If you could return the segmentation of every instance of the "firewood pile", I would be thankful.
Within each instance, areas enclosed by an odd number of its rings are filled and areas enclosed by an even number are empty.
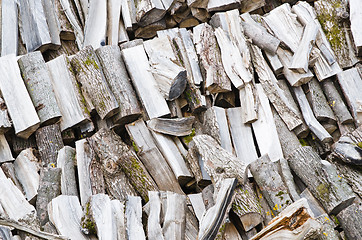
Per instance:
[[[289,239],[352,240],[362,239],[362,0],[320,0],[314,1],[270,0],[19,0],[1,0],[0,114],[0,239],[10,240],[41,239],[92,239],[115,240],[169,239],[192,240],[198,239],[243,240]]]

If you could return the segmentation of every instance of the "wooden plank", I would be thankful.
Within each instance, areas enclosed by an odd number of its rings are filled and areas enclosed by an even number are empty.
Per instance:
[[[138,240],[146,239],[142,224],[142,207],[141,198],[137,196],[129,196],[127,201],[126,204],[126,211],[125,211],[127,227],[127,239],[140,239]]]
[[[18,68],[15,55],[11,54],[0,58],[0,71],[3,76],[0,81],[0,88],[5,102],[14,125],[16,135],[26,139],[39,127],[40,121],[37,115],[34,107],[32,103],[21,76],[19,68]]]
[[[18,55],[18,38],[19,34],[18,29],[18,6],[15,0],[5,0],[1,2],[1,57],[9,54],[13,54]]]
[[[127,48],[128,43],[121,45],[122,55],[134,86],[149,118],[151,119],[157,117],[159,117],[170,114],[170,111],[165,100],[162,96],[162,94],[158,91],[157,84],[150,70],[150,66],[143,46],[142,44],[134,46],[131,46],[131,44],[136,44],[139,42],[130,42]]]
[[[116,225],[117,239],[120,240],[124,239],[125,235],[126,237],[125,214],[125,209],[124,202],[120,202],[119,200],[111,200],[111,203],[112,211]]]
[[[162,229],[165,239],[171,239],[180,240],[185,239],[186,217],[186,195],[176,194],[178,193],[166,192],[166,207],[163,218],[164,218],[163,225],[163,229]]]
[[[111,0],[113,1],[108,1],[107,6],[107,40],[108,38],[107,44],[110,45],[117,45],[118,47],[119,40],[120,18],[122,2],[121,0]]]
[[[357,10],[361,8],[361,6],[362,6],[360,1],[355,0],[351,0],[350,2],[349,0],[350,16],[351,26],[351,30],[353,37],[354,43],[356,50],[358,56],[362,56],[362,35],[359,29],[362,23],[362,14]]]
[[[84,28],[84,37],[83,48],[84,48],[90,45],[95,49],[100,47],[106,45],[107,18],[107,1],[96,1],[92,0],[89,1],[88,12]]]
[[[147,126],[152,130],[161,133],[174,136],[184,136],[188,135],[192,133],[192,126],[195,120],[195,116],[189,116],[191,117],[177,118],[170,119],[160,118],[156,118],[149,120]]]
[[[57,167],[61,168],[62,169],[61,176],[61,191],[62,195],[71,195],[78,196],[78,192],[76,178],[75,173],[76,153],[75,149],[69,146],[64,146],[63,148],[58,151],[57,162]]]

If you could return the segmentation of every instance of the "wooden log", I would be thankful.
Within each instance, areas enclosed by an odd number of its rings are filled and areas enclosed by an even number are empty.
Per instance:
[[[129,41],[129,37],[127,32],[126,29],[123,19],[124,18],[120,18],[119,27],[118,34],[119,32],[118,40],[118,44],[123,44],[121,43],[127,42]],[[121,0],[122,3],[123,0]]]
[[[279,58],[277,54],[273,55],[267,52],[265,52],[265,55],[275,75],[278,76],[282,74],[283,70],[284,67]]]
[[[61,2],[60,0],[56,0],[52,3],[54,4],[55,12],[57,20],[60,33],[59,34],[61,40],[72,40],[72,41],[76,40],[76,37],[73,28],[64,11],[62,7]],[[80,16],[82,16],[81,13]]]
[[[130,182],[136,191],[139,192],[142,197],[146,202],[148,198],[147,192],[157,190],[157,186],[142,163],[137,156],[135,152],[130,149],[122,140],[120,136],[109,130],[101,129],[88,140],[91,146],[94,150],[100,159],[103,166],[107,168],[111,172],[118,169],[114,167],[119,166],[128,178]]]
[[[83,240],[94,239],[87,236],[82,233],[80,223],[81,223],[82,211],[81,205],[79,203],[79,199],[75,196],[60,195],[51,201],[48,206],[49,218],[56,228],[59,233],[71,239],[76,239]]]
[[[1,67],[0,70],[3,76],[0,82],[0,88],[5,102],[14,125],[16,135],[23,138],[27,139],[38,127],[40,122],[25,86],[21,76],[19,68],[18,68],[15,55],[11,54],[0,58]]]
[[[59,48],[61,44],[60,37],[60,31],[59,22],[56,13],[55,5],[54,1],[48,0],[42,0],[42,4],[45,17],[48,28],[49,33],[51,40],[51,44],[49,48],[51,49],[55,49],[55,50]]]
[[[33,153],[33,149],[29,148],[29,149],[24,150],[19,154],[14,162],[14,168],[16,176],[20,183],[25,194],[25,196],[28,201],[31,201],[37,196],[40,178],[38,172],[40,169],[40,162]]]
[[[350,109],[355,122],[357,126],[361,125],[362,123],[362,118],[361,114],[358,113],[362,110],[360,110],[360,104],[361,98],[360,93],[362,90],[362,78],[357,69],[356,68],[352,68],[344,71],[338,74],[337,73],[337,78],[347,102]]]
[[[355,49],[358,56],[362,56],[362,36],[360,32],[358,31],[359,27],[362,22],[362,18],[360,13],[359,13],[357,9],[359,9],[361,6],[361,2],[354,0],[350,1],[349,2],[350,14],[351,30],[353,37]]]
[[[72,7],[72,3],[68,0],[60,0],[60,1],[62,8],[74,31],[75,36],[77,45],[79,49],[82,49],[84,40],[84,35],[82,25],[81,27],[82,24],[78,21],[76,13],[73,11]],[[82,15],[81,12],[80,15]]]
[[[12,240],[13,238],[13,236],[11,232],[11,229],[7,227],[0,227],[0,237],[5,240]]]
[[[348,239],[358,239],[362,237],[362,234],[360,230],[361,221],[362,217],[362,213],[360,207],[356,204],[354,203],[340,212],[337,216],[337,218],[341,224],[345,234]]]
[[[105,78],[99,66],[98,60],[94,51],[92,47],[88,46],[79,52],[72,58],[71,63],[76,75],[77,80],[80,82],[81,86],[90,98],[95,107],[97,112],[102,119],[112,117],[117,111],[119,106],[105,79]]]
[[[320,202],[329,214],[336,214],[352,203],[355,196],[350,188],[343,179],[338,178],[337,174],[330,170],[333,166],[324,167],[318,154],[310,147],[301,147],[289,155],[288,162],[291,168],[296,174],[307,186],[312,193]]]
[[[288,191],[289,195],[293,201],[300,199],[299,192],[300,192],[299,189],[296,184],[290,168],[286,159],[282,158],[281,158],[278,163],[278,171],[288,189]]]
[[[200,193],[190,194],[187,195],[192,205],[192,207],[199,222],[200,222],[205,211],[206,211],[202,195],[201,191]]]
[[[0,134],[0,162],[2,163],[15,160],[14,159],[14,158],[11,151],[10,147],[6,139],[4,134]]]
[[[241,2],[241,6],[240,9],[242,13],[249,12],[257,11],[257,10],[261,8],[265,5],[267,1],[263,0],[244,0]]]
[[[142,119],[137,121],[126,125],[126,129],[132,140],[135,150],[148,171],[155,181],[159,189],[165,191],[171,191],[179,193],[183,193],[180,187],[172,170],[163,156],[159,149],[157,148],[156,143],[146,125]]]
[[[54,167],[56,163],[58,151],[62,148],[64,147],[64,146],[61,135],[59,124],[55,124],[51,125],[40,128],[36,131],[35,135],[38,148],[40,155],[40,159],[43,167],[47,167],[47,166],[51,165]]]
[[[78,47],[75,41],[73,40],[61,40],[61,45],[59,49],[55,50],[50,50],[50,49],[43,53],[44,60],[47,62],[52,60],[58,57],[63,54],[67,56],[71,56],[75,54],[79,51]]]
[[[87,109],[85,105],[85,101],[82,95],[78,85],[74,76],[72,70],[70,63],[66,56],[62,55],[55,59],[50,61],[46,63],[50,73],[51,73],[51,80],[56,98],[62,117],[60,121],[60,125],[61,131],[65,130],[83,123],[90,121],[89,111]]]
[[[159,192],[154,192],[150,191],[149,193],[148,191],[149,200],[148,204],[150,205],[147,223],[147,235],[148,239],[153,240],[158,240],[156,239],[164,240],[164,236],[162,232],[161,223],[161,203],[160,196]]]
[[[310,129],[318,138],[320,140],[325,143],[328,142],[332,141],[332,137],[317,120],[314,115],[303,90],[301,87],[294,87],[293,90],[300,107],[302,114],[307,125]]]
[[[57,158],[57,167],[62,169],[61,176],[61,191],[62,195],[71,195],[78,196],[77,182],[76,181],[75,174],[76,152],[74,148],[67,146],[66,146],[59,150]]]
[[[23,193],[24,193],[24,191],[21,184],[18,179],[15,172],[15,168],[13,163],[7,162],[8,163],[3,163],[1,164],[1,168],[7,178],[11,179],[12,181],[19,190]],[[1,211],[4,212],[2,208]]]
[[[48,203],[61,194],[61,168],[43,168],[40,172],[40,179],[38,193],[36,203],[37,215],[40,221],[41,226],[45,225],[49,221],[48,210]]]
[[[231,85],[230,80],[227,75],[222,65],[220,49],[217,46],[217,41],[214,33],[211,26],[206,23],[197,26],[193,28],[193,41],[195,45],[196,51],[201,61],[201,65],[205,71],[206,76],[205,81],[205,88],[211,93],[224,92],[231,91]]]
[[[1,57],[9,54],[13,54],[18,55],[18,34],[19,36],[18,27],[18,6],[16,2],[12,0],[4,0],[1,4]]]
[[[122,5],[121,9],[122,13],[121,13],[123,21],[124,21],[125,27],[127,31],[131,31],[133,27],[133,26],[137,24],[136,17],[136,11],[135,2],[133,1],[122,0]]]
[[[108,1],[107,4],[107,36],[108,42],[107,40],[108,45],[118,45],[119,41],[119,32],[120,26],[119,28],[121,11],[122,1],[120,0],[114,0],[112,1]]]
[[[188,135],[192,133],[192,126],[195,120],[195,116],[189,116],[191,117],[177,118],[170,119],[160,118],[156,118],[149,120],[147,126],[152,130],[161,133],[174,136],[184,136]]]
[[[40,52],[37,51],[21,57],[18,62],[25,85],[31,98],[36,110],[42,126],[49,125],[59,121],[61,113],[57,104],[50,78],[52,78],[47,68],[44,60]]]
[[[9,117],[7,108],[5,103],[2,97],[0,95],[0,132],[6,132],[12,127],[12,123]]]
[[[191,12],[192,16],[193,16],[202,23],[204,22],[208,22],[208,19],[209,21],[211,15],[210,14],[205,8],[203,8],[191,7]]]
[[[142,44],[142,41],[136,41],[121,45],[122,55],[134,86],[149,118],[152,119],[152,118],[159,117],[170,114],[170,111],[168,107],[166,102],[159,91],[158,91],[156,82],[150,71],[150,68],[146,54]],[[133,43],[136,46],[132,46]]]
[[[282,149],[279,141],[277,132],[276,128],[269,103],[267,97],[264,92],[262,87],[260,84],[256,84],[256,88],[259,96],[260,101],[259,110],[259,115],[258,120],[252,123],[252,126],[261,155],[268,154],[270,158],[273,162],[278,160],[283,157]]]
[[[203,157],[199,155],[197,151],[193,146],[189,145],[189,149],[185,159],[186,160],[191,171],[194,176],[197,183],[200,187],[210,185],[211,181],[211,179],[204,167],[204,163],[202,158]]]
[[[111,200],[112,213],[116,224],[116,228],[115,229],[117,233],[117,239],[122,240],[126,236],[125,215],[125,209],[124,202],[120,202],[119,200]]]
[[[185,239],[186,217],[186,196],[177,193],[167,192],[166,195],[167,196],[166,201],[166,207],[163,218],[164,218],[163,225],[163,229],[162,229],[165,239],[173,239],[178,240]]]
[[[157,33],[157,31],[164,30],[165,30],[167,26],[165,18],[144,27],[140,27],[135,30],[135,37],[147,39],[155,37]]]
[[[106,45],[107,20],[107,2],[103,1],[89,1],[88,12],[87,17],[85,21],[84,32],[84,37],[83,48],[84,48],[90,45],[95,49],[100,47]]]
[[[142,211],[141,198],[137,196],[129,196],[127,201],[126,204],[126,211],[125,211],[127,227],[127,239],[146,239],[142,224]]]
[[[101,66],[106,79],[119,105],[119,112],[112,119],[113,123],[120,124],[122,125],[128,123],[132,122],[140,117],[142,113],[141,107],[137,99],[137,97],[132,85],[122,58],[120,50],[118,46],[108,46],[106,47],[101,47],[95,51],[99,60]]]
[[[241,1],[239,0],[228,0],[224,1],[216,0],[209,0],[207,6],[207,11],[211,12],[222,11],[230,10],[232,9],[236,9],[240,7]]]
[[[143,0],[136,4],[136,20],[138,25],[142,27],[144,27],[158,21],[162,19],[166,13],[166,9],[163,5],[161,0]]]

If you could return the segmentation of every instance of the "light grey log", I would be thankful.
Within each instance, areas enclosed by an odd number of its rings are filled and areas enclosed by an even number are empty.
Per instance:
[[[49,220],[48,211],[47,207],[49,202],[61,194],[61,168],[43,168],[40,172],[40,179],[38,193],[36,203],[37,215],[40,222],[41,226],[45,225]]]
[[[241,160],[246,166],[257,159],[257,154],[253,139],[251,125],[249,124],[244,124],[242,121],[242,111],[240,107],[236,108],[230,108],[226,110],[230,134],[231,134],[231,137],[237,158]]]
[[[50,37],[49,29],[47,24],[43,6],[42,1],[28,0],[23,1],[19,2],[19,6],[21,22],[21,34],[23,42],[26,46],[27,52],[31,52],[37,50],[45,51],[49,46],[52,42],[51,35]]]
[[[5,0],[1,2],[1,57],[9,54],[13,54],[18,55],[18,36],[19,32],[18,31],[18,5],[16,1],[12,0]]]
[[[330,121],[335,122],[336,118],[330,106],[327,102],[326,98],[321,87],[318,82],[317,79],[313,78],[312,80],[308,82],[309,91],[307,95],[307,99],[309,96],[310,104],[312,107],[314,114],[318,121]]]
[[[360,108],[361,103],[362,99],[361,95],[362,87],[362,78],[357,69],[356,68],[353,68],[346,70],[338,74],[337,73],[337,78],[347,102],[351,110],[351,112],[355,122],[358,126],[362,124],[362,115],[359,113],[362,111]]]
[[[15,160],[14,159],[14,156],[13,158],[12,153],[9,145],[6,139],[4,134],[0,134],[0,162],[2,163]]]
[[[12,122],[9,117],[7,107],[1,95],[0,98],[0,132],[7,132],[12,126]]]
[[[79,203],[79,199],[75,196],[71,196],[61,195],[51,201],[48,206],[49,218],[56,228],[59,233],[73,240],[74,239],[84,240],[93,239],[92,237],[88,237],[81,232],[81,226],[80,226],[82,214],[82,209]]]
[[[147,226],[147,235],[148,239],[152,240],[156,240],[161,239],[159,240],[164,240],[164,237],[162,232],[161,223],[161,202],[159,194],[159,192],[154,192],[150,191],[149,193],[148,191],[149,200],[148,205],[149,203],[149,210]]]
[[[189,144],[189,149],[185,158],[191,171],[194,176],[196,181],[199,186],[206,186],[210,184],[211,183],[211,179],[210,177],[204,168],[203,161],[202,157],[197,153],[193,147]]]
[[[135,150],[145,166],[155,181],[160,190],[177,192],[178,193],[182,193],[182,190],[180,188],[175,176],[167,162],[156,145],[155,141],[143,120],[139,120],[137,121],[126,125],[126,129],[130,136],[133,141],[134,146]]]
[[[135,92],[133,88],[125,66],[122,58],[120,50],[118,46],[108,46],[99,48],[95,51],[99,60],[101,66],[106,79],[119,105],[119,112],[112,118],[113,122],[122,125],[133,121],[137,119],[141,116],[142,111]]]
[[[59,34],[61,40],[68,40],[72,41],[76,40],[75,34],[72,26],[66,15],[63,10],[63,8],[61,5],[61,1],[59,0],[54,0],[53,3],[54,4],[57,22],[60,33]],[[80,16],[82,17],[81,13]]]
[[[199,222],[200,222],[205,211],[206,211],[202,196],[202,193],[197,193],[193,194],[189,194],[187,195],[190,200],[191,203],[196,216]]]
[[[290,168],[286,159],[282,158],[281,158],[278,163],[279,163],[278,168],[279,173],[288,189],[288,192],[292,200],[295,201],[299,199],[300,198],[299,194],[299,190],[295,182]]]
[[[60,121],[60,125],[61,131],[65,130],[83,123],[90,121],[89,112],[86,107],[84,98],[81,93],[80,89],[74,75],[73,76],[72,68],[69,61],[65,55],[61,55],[55,59],[50,61],[46,63],[50,73],[51,73],[51,79],[54,91],[57,101],[62,117]]]
[[[278,76],[281,74],[282,74],[283,70],[284,67],[279,58],[277,54],[273,55],[267,52],[265,52],[265,54],[271,67],[272,68],[275,75]]]
[[[89,9],[87,17],[85,22],[84,33],[84,37],[83,48],[84,48],[90,45],[95,49],[105,45],[106,43],[107,20],[107,1],[98,1],[90,0],[89,3]]]
[[[171,119],[159,118],[155,118],[150,120],[147,125],[152,130],[161,133],[174,136],[184,136],[188,135],[192,133],[192,125],[195,120],[195,116],[190,116],[192,117],[178,118]]]
[[[239,90],[239,95],[240,103],[242,111],[242,119],[243,123],[251,123],[257,120],[258,118],[258,110],[259,100],[256,89],[254,83],[247,83],[244,87],[244,88]]]
[[[137,196],[129,196],[127,201],[126,204],[126,209],[125,216],[126,214],[127,232],[127,239],[140,239],[138,240],[146,239],[142,224],[142,211],[141,198]]]
[[[217,0],[209,0],[207,5],[207,9],[209,12],[222,11],[239,8],[240,6],[241,1],[239,0],[227,0],[223,1]]]
[[[362,223],[362,214],[360,206],[359,206],[355,203],[354,203],[340,212],[337,216],[337,218],[341,224],[345,234],[348,239],[358,239],[362,238],[362,233],[360,227]]]
[[[193,28],[193,41],[195,45],[196,51],[201,61],[201,66],[205,69],[206,75],[205,84],[205,88],[211,93],[224,92],[231,91],[231,85],[230,80],[227,75],[222,65],[220,49],[218,47],[216,38],[211,26],[206,23],[197,26]]]
[[[31,98],[36,110],[40,120],[41,125],[47,125],[52,124],[56,122],[60,119],[61,115],[60,111],[58,107],[52,85],[50,80],[51,76],[46,65],[41,53],[37,51],[21,57],[18,62],[25,85]]]
[[[76,15],[71,6],[72,6],[70,0],[60,0],[61,5],[64,12],[69,21],[72,26],[73,27],[76,39],[76,42],[79,49],[82,49],[83,46],[84,36],[83,30],[80,23],[79,22]]]
[[[362,17],[359,11],[357,10],[361,8],[361,2],[356,0],[351,0],[350,2],[349,0],[350,16],[351,26],[351,30],[353,37],[355,48],[358,56],[362,56],[362,35],[359,29],[362,23]]]
[[[122,55],[131,78],[135,88],[142,103],[150,119],[170,114],[170,111],[168,107],[166,102],[158,90],[156,82],[150,71],[150,67],[142,42],[132,42],[121,45]],[[132,46],[133,43],[136,46]]]
[[[186,195],[176,194],[178,193],[166,192],[167,198],[166,203],[167,207],[165,213],[164,211],[164,216],[163,229],[162,229],[165,239],[170,239],[181,240],[185,239],[186,217]]]
[[[1,168],[5,175],[7,177],[12,180],[12,181],[19,190],[23,193],[24,193],[22,186],[16,176],[14,164],[10,162],[6,162],[8,163],[3,163],[1,164]]]
[[[39,185],[40,177],[38,173],[40,169],[40,163],[34,154],[33,149],[29,148],[24,150],[19,154],[14,162],[14,168],[16,176],[22,186],[23,190],[24,190],[26,199],[30,202],[37,194]]]
[[[21,76],[19,68],[18,68],[15,55],[11,54],[0,58],[0,72],[3,76],[0,81],[0,88],[5,102],[14,125],[16,135],[26,139],[39,127],[40,121],[37,115],[34,107],[32,103]]]
[[[51,40],[51,44],[50,49],[55,49],[55,50],[59,48],[61,44],[60,37],[60,33],[59,22],[56,14],[55,5],[54,1],[50,0],[42,0],[42,4],[44,13],[46,20],[47,26],[48,24],[49,33]]]
[[[331,136],[317,120],[314,115],[303,90],[301,87],[294,87],[293,90],[296,96],[296,98],[298,102],[303,116],[306,123],[310,129],[318,138],[320,140],[323,142],[328,142],[332,140]]]
[[[165,8],[163,5],[161,0],[141,0],[140,2],[136,4],[136,19],[137,23],[139,26],[144,27],[158,21],[162,19],[166,12]]]
[[[225,231],[223,237],[224,240],[242,240],[242,238],[239,233],[234,224],[230,222],[225,224]]]
[[[320,202],[327,212],[327,213],[336,214],[352,203],[355,196],[349,186],[335,174],[324,167],[318,154],[310,147],[301,147],[289,155],[288,161],[291,168],[297,175],[307,186],[312,193]]]
[[[75,176],[75,174],[76,152],[74,148],[67,146],[66,146],[59,150],[57,158],[57,167],[62,169],[61,178],[61,193],[64,195],[71,195],[78,196],[77,184]]]
[[[254,131],[256,139],[261,155],[268,154],[270,158],[273,162],[278,160],[283,157],[282,149],[279,141],[277,132],[273,117],[267,96],[265,94],[261,85],[262,84],[256,84],[256,87],[260,101],[258,117],[258,120],[252,123],[252,127]]]
[[[119,31],[120,27],[119,26],[120,22],[120,18],[122,2],[121,0],[115,0],[111,1],[107,1],[107,33],[108,45],[118,45],[119,41]]]

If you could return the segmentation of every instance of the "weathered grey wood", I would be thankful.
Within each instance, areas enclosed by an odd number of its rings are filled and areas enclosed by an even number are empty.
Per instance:
[[[81,205],[79,204],[79,200],[76,196],[72,196],[60,195],[51,201],[48,206],[49,218],[56,228],[59,233],[73,240],[77,239],[82,240],[95,239],[92,237],[88,237],[82,233],[80,223],[81,223],[82,211]]]
[[[9,117],[7,107],[1,95],[0,98],[0,132],[7,132],[12,126],[12,122]]]
[[[320,202],[327,212],[327,213],[336,214],[343,209],[351,204],[355,196],[350,188],[343,179],[339,179],[333,166],[329,166],[332,170],[323,166],[322,161],[316,152],[310,147],[301,147],[289,155],[288,161],[291,168],[296,174],[307,186],[312,193]]]
[[[278,160],[283,157],[282,149],[279,141],[277,132],[275,124],[267,96],[265,94],[261,85],[262,84],[256,84],[256,88],[259,96],[260,101],[259,110],[259,114],[258,120],[252,123],[252,126],[261,155],[268,154],[270,158],[273,162]]]
[[[73,57],[71,61],[72,66],[76,74],[76,79],[80,82],[81,86],[90,98],[92,103],[95,107],[97,112],[102,119],[110,117],[114,115],[118,110],[119,105],[116,100],[107,83],[102,71],[100,69],[98,60],[94,51],[91,46],[87,46]]]
[[[180,72],[179,72],[173,80],[172,79],[171,85],[168,96],[169,101],[171,101],[175,100],[180,97],[185,90],[186,89],[187,81],[187,71],[185,70]],[[178,100],[177,102],[179,102]]]
[[[107,20],[107,1],[94,1],[89,1],[88,12],[85,22],[84,31],[84,37],[83,48],[84,48],[90,45],[95,49],[99,47],[104,46],[106,43]]]
[[[193,16],[198,20],[201,22],[207,22],[210,18],[211,15],[210,14],[206,9],[202,8],[191,7],[191,12],[192,16]]]
[[[69,1],[71,0],[60,0],[61,5],[64,12],[71,25],[73,28],[76,39],[76,42],[79,49],[81,49],[83,46],[84,36],[83,29],[77,18],[76,14],[73,10],[72,7],[72,3]],[[87,0],[86,0],[87,2],[89,1]]]
[[[38,127],[40,122],[25,86],[23,81],[21,77],[20,71],[17,65],[15,54],[11,54],[0,58],[0,71],[3,76],[0,81],[0,88],[11,118],[14,125],[16,135],[23,138],[27,139]]]
[[[121,240],[125,239],[126,234],[125,217],[125,209],[124,202],[120,202],[119,200],[111,200],[111,205],[113,217],[116,225],[115,228],[116,233],[117,231],[117,240]]]
[[[345,234],[348,239],[358,239],[362,238],[362,233],[360,230],[362,216],[360,206],[359,206],[355,203],[354,203],[340,212],[337,216],[337,217],[339,221],[340,222]]]
[[[14,159],[14,158],[11,151],[10,147],[7,140],[6,139],[4,134],[0,134],[0,162],[2,163],[15,160]]]
[[[86,107],[84,98],[81,93],[80,89],[73,73],[73,71],[69,61],[65,55],[62,55],[58,57],[46,63],[46,64],[51,75],[51,80],[56,98],[62,117],[60,121],[60,125],[61,131],[65,130],[83,123],[90,121],[89,112]]]
[[[205,211],[206,211],[202,195],[201,191],[200,193],[190,194],[187,195],[192,205],[192,207],[199,222],[200,222]]]
[[[47,125],[52,124],[56,122],[60,119],[61,115],[55,96],[52,85],[50,80],[51,76],[46,65],[41,53],[37,51],[21,57],[18,62],[25,85],[31,98],[37,112],[41,125]]]
[[[332,140],[331,136],[317,120],[314,115],[303,90],[301,87],[294,87],[293,90],[300,107],[302,114],[307,125],[310,129],[318,138],[320,140],[323,142],[328,142]]]
[[[37,196],[40,178],[38,172],[40,169],[40,163],[34,154],[33,149],[29,148],[24,150],[19,154],[14,162],[14,168],[16,176],[20,183],[24,191],[26,199],[30,201]]]
[[[136,191],[139,192],[143,199],[147,200],[147,191],[154,191],[158,189],[157,186],[140,160],[134,151],[122,141],[121,137],[112,131],[104,129],[100,129],[98,132],[88,139],[90,145],[94,150],[100,159],[103,166],[107,168],[111,173],[119,168],[115,168],[116,165],[121,166],[120,167],[125,174]]]
[[[186,196],[177,193],[167,192],[166,195],[167,196],[166,203],[166,209],[163,216],[164,220],[163,225],[163,229],[162,229],[165,239],[170,239],[181,240],[185,239],[186,217]]]
[[[293,201],[300,199],[299,192],[299,190],[295,182],[290,168],[286,159],[282,158],[281,158],[278,163],[278,171],[288,189],[289,196],[290,196]]]
[[[211,179],[210,177],[204,168],[203,161],[202,157],[200,156],[195,148],[189,144],[189,149],[185,158],[191,171],[194,176],[196,181],[199,186],[206,186],[210,184],[211,183]]]
[[[225,224],[225,230],[223,236],[223,240],[242,240],[242,238],[239,233],[234,224],[230,222]]]
[[[11,229],[7,227],[2,227],[4,226],[0,227],[0,237],[4,240],[12,240],[13,238],[13,236],[11,232]]]
[[[257,154],[253,139],[251,125],[249,124],[244,124],[242,121],[242,110],[239,106],[238,108],[230,108],[226,110],[230,134],[237,158],[241,160],[246,166],[257,159]]]
[[[220,49],[218,47],[216,38],[211,26],[206,23],[197,26],[193,28],[193,41],[195,45],[196,51],[201,61],[201,65],[205,71],[206,76],[205,81],[205,88],[211,93],[224,92],[231,91],[231,83],[222,65]]]
[[[49,221],[48,210],[47,206],[49,202],[61,194],[61,168],[43,168],[40,172],[40,179],[38,193],[36,203],[37,215],[41,225],[45,225]]]
[[[122,5],[121,9],[122,13],[122,18],[124,22],[126,30],[129,31],[131,31],[134,24],[135,26],[137,22],[136,19],[136,13],[135,2],[133,1],[122,0]]]
[[[127,131],[134,142],[133,142],[135,150],[143,163],[155,181],[160,190],[167,191],[171,191],[179,193],[182,193],[182,191],[171,168],[170,167],[160,151],[157,147],[155,141],[143,120],[138,120],[138,121],[131,123],[126,126]]]
[[[358,56],[362,56],[362,35],[359,29],[362,23],[362,18],[361,13],[357,10],[361,8],[361,3],[360,1],[352,0],[350,2],[349,0],[350,16],[351,26],[351,30],[353,37],[355,48]]]
[[[227,0],[223,1],[219,0],[209,0],[207,5],[207,9],[209,12],[222,11],[239,8],[240,6],[241,1],[239,0]]]
[[[75,34],[73,28],[64,11],[60,0],[54,0],[53,2],[55,10],[56,17],[59,30],[59,36],[61,40],[76,40]],[[80,16],[82,17],[81,13]]]
[[[120,18],[119,27],[118,34],[119,32],[118,40],[119,44],[121,44],[125,42],[128,42],[129,41],[129,37],[127,32],[126,29],[123,19],[124,18]],[[121,0],[122,3],[123,0]],[[122,6],[122,8],[121,11],[123,8]]]
[[[168,107],[166,102],[157,88],[157,84],[150,70],[150,66],[143,46],[142,44],[138,45],[138,42],[132,42],[129,44],[127,43],[121,46],[122,51],[122,55],[131,78],[135,88],[148,116],[150,119],[170,114],[170,111]],[[137,44],[134,46],[130,45],[130,44]]]
[[[47,23],[43,6],[42,1],[28,0],[23,1],[19,2],[19,6],[21,22],[20,28],[22,39],[26,47],[27,52],[31,52],[37,50],[45,51],[49,46],[52,42],[52,41]]]
[[[61,44],[60,37],[60,26],[59,28],[60,23],[59,22],[56,14],[55,5],[54,1],[50,0],[42,0],[42,4],[44,13],[46,20],[47,25],[49,30],[49,34],[51,39],[51,44],[49,48],[52,49],[57,49],[59,48]]]
[[[360,108],[361,102],[362,96],[361,98],[362,84],[362,78],[357,69],[356,68],[352,68],[347,70],[346,70],[338,74],[337,73],[337,78],[347,102],[350,109],[355,122],[358,126],[362,124],[362,115],[360,114],[361,110]]]
[[[122,125],[133,121],[137,119],[141,116],[142,111],[135,92],[133,88],[125,66],[122,58],[120,50],[118,46],[107,46],[99,48],[95,51],[99,60],[101,66],[106,79],[119,105],[119,112],[112,118],[113,122]]]
[[[279,58],[277,54],[273,55],[267,52],[265,52],[265,54],[272,69],[275,75],[278,76],[281,74],[282,74],[283,70],[284,67]]]
[[[166,21],[165,19],[162,19],[158,21],[144,27],[140,27],[135,30],[135,37],[139,38],[143,38],[147,39],[155,37],[157,33],[157,31],[164,30],[167,28]]]
[[[150,191],[149,193],[148,191],[149,200],[148,205],[149,203],[149,211],[147,223],[147,235],[148,239],[152,240],[156,240],[160,239],[161,240],[165,239],[162,232],[161,223],[161,203],[160,196],[159,192],[154,192]]]
[[[129,196],[127,201],[126,204],[126,209],[125,216],[126,214],[127,232],[127,239],[146,239],[142,224],[142,211],[141,198],[137,196]]]
[[[120,26],[119,28],[121,11],[122,1],[120,0],[113,0],[107,2],[107,36],[108,42],[107,40],[108,45],[118,45],[119,41],[119,32]]]
[[[78,196],[77,182],[76,181],[75,175],[76,153],[75,149],[71,147],[67,146],[64,147],[58,151],[57,162],[57,167],[62,169],[61,178],[61,191],[62,195],[71,195]]]
[[[136,4],[136,20],[138,25],[142,27],[149,25],[162,19],[166,13],[166,9],[163,5],[161,0],[142,0]]]
[[[15,0],[5,0],[1,2],[1,57],[9,54],[13,54],[18,55],[18,33],[19,35],[18,28],[18,6]]]
[[[40,155],[40,159],[43,167],[48,167],[48,165],[52,165],[52,167],[54,167],[56,163],[58,151],[62,148],[64,147],[60,130],[59,124],[55,124],[51,125],[40,128],[36,131],[35,135],[38,148]]]
[[[1,164],[1,168],[7,178],[11,179],[12,181],[19,190],[23,193],[24,193],[24,191],[21,184],[17,178],[15,171],[15,169],[14,164],[10,162],[6,162]],[[0,212],[2,211],[3,213],[3,210],[0,211]]]

